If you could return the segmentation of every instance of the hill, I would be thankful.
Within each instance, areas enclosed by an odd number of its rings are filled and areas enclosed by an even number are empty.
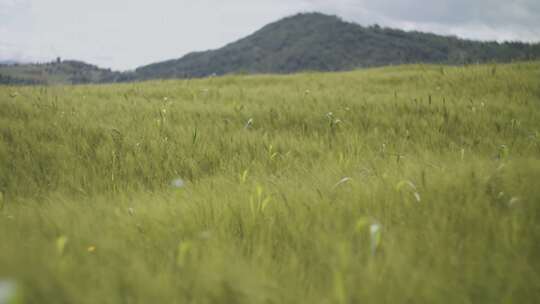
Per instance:
[[[494,61],[503,62],[540,58],[540,46],[516,42],[506,43],[472,41],[426,33],[404,31],[376,26],[364,27],[354,23],[346,22],[335,16],[330,16],[318,13],[307,13],[289,17],[268,25],[251,35],[217,50],[192,53],[181,58],[139,67],[136,71],[138,79],[165,78],[201,77],[215,74],[219,75],[231,73],[288,73],[311,70],[320,71],[328,71],[351,70],[357,68],[412,63],[432,63],[459,64]]]
[[[129,77],[129,73],[124,73],[116,72],[79,61],[70,60],[62,61],[57,61],[48,63],[24,64],[4,64],[0,65],[0,84],[73,84],[100,83],[124,81]]]

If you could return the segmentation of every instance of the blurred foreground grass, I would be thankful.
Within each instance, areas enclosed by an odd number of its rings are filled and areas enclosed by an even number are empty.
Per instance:
[[[200,80],[162,81],[116,85],[60,87],[0,87],[0,279],[18,283],[16,302],[29,303],[538,303],[540,292],[540,62],[460,67],[407,66],[342,73],[312,73],[288,76],[232,76]]]

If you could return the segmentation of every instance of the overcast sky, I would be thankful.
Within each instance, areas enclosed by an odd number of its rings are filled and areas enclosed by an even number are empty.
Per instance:
[[[217,48],[251,33],[268,23],[293,13],[317,11],[330,14],[336,14],[346,20],[364,25],[377,24],[409,30],[420,30],[484,40],[509,40],[540,41],[540,0],[227,0],[44,0],[0,0],[0,60],[47,61],[57,57],[83,60],[100,66],[121,70],[133,69],[138,66],[167,59],[177,58],[191,51]]]

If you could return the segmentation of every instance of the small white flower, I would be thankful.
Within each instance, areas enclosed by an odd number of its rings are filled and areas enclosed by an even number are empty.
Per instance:
[[[17,295],[17,286],[15,282],[10,280],[0,280],[0,303],[4,304],[5,303],[14,303],[15,299]]]
[[[177,179],[172,180],[171,185],[172,187],[177,188],[181,188],[185,186],[185,184],[184,180],[180,178],[175,178]]]
[[[245,127],[243,128],[247,129],[252,127],[253,123],[253,119],[251,118],[250,118],[245,125]]]
[[[382,229],[381,225],[375,222],[370,225],[369,229],[371,246],[371,251],[372,255],[375,255],[381,241],[381,229]]]
[[[381,228],[379,224],[375,223],[374,223],[370,225],[370,235],[373,235],[371,236],[378,234]]]

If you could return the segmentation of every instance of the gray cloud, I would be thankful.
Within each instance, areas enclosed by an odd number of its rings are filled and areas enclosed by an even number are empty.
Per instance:
[[[376,1],[362,1],[363,5],[368,9],[375,12],[379,12],[389,18],[418,22],[435,23],[450,25],[476,23],[496,27],[504,25],[512,25],[517,24],[527,26],[532,26],[539,25],[538,17],[540,16],[540,2],[535,0],[516,0],[512,1],[490,0],[479,0],[473,1],[469,0],[433,1],[403,0],[396,1],[384,0]]]
[[[215,48],[249,34],[266,24],[282,17],[302,11],[319,11],[341,16],[345,19],[365,25],[376,23],[408,30],[420,30],[484,40],[517,40],[540,41],[540,0],[376,0],[238,0],[225,1],[213,0],[156,0],[152,1],[136,0],[46,0],[0,0],[0,59],[48,60],[57,56],[83,60],[103,66],[118,69],[130,69],[143,64],[182,56],[191,51]]]
[[[319,0],[305,0],[314,9],[321,8],[326,11],[334,12],[350,20],[364,24],[379,23],[383,25],[404,28],[410,30],[415,30],[431,31],[443,34],[451,34],[469,38],[488,40],[515,40],[540,41],[540,0],[435,0],[431,1],[417,0],[340,0],[335,3]]]

